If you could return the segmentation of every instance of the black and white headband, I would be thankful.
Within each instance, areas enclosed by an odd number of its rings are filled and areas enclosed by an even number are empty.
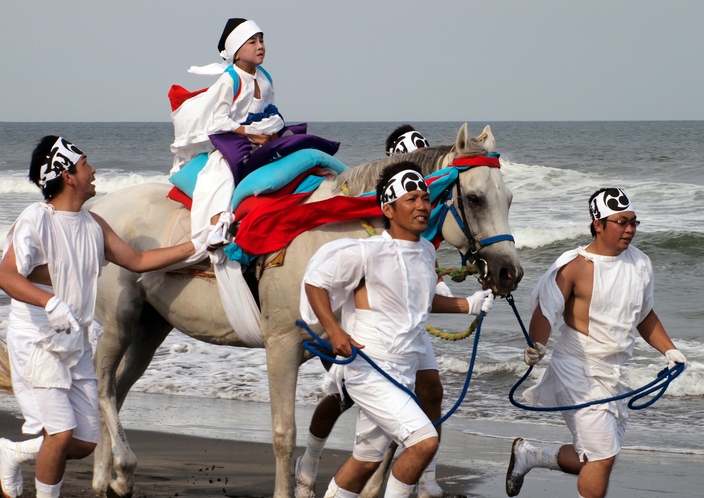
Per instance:
[[[412,130],[400,135],[394,142],[392,147],[387,151],[387,155],[401,154],[415,151],[417,149],[425,147],[429,147],[429,143],[419,132]]]
[[[595,196],[590,203],[590,213],[592,220],[598,220],[606,218],[611,215],[634,210],[629,199],[622,188],[609,188]]]
[[[50,181],[61,176],[62,172],[76,166],[83,154],[84,153],[73,144],[60,136],[51,149],[44,162],[40,167],[39,178],[38,184],[42,188]]]
[[[380,207],[393,202],[407,193],[417,190],[428,192],[428,187],[423,177],[417,172],[413,170],[405,170],[396,174],[387,182],[380,200]]]

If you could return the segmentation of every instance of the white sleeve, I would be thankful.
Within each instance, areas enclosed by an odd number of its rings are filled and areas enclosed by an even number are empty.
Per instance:
[[[563,254],[558,259],[539,280],[531,295],[531,312],[532,314],[539,305],[543,314],[553,328],[557,324],[564,311],[565,305],[564,297],[556,282],[556,277],[559,270],[565,265],[577,257],[578,253],[573,250]]]
[[[41,221],[45,213],[44,209],[36,205],[32,205],[23,212],[11,228],[6,239],[4,255],[12,242],[18,273],[26,277],[37,267],[49,263],[44,250],[45,242],[44,232],[46,224]]]
[[[241,125],[230,117],[234,114],[234,107],[238,102],[233,103],[234,93],[232,79],[226,72],[208,90],[185,101],[172,115],[175,139],[172,148],[180,148],[196,143],[209,142],[209,135],[213,134],[233,131]]]
[[[643,304],[637,320],[638,325],[642,322],[652,310],[654,306],[654,278],[652,264],[649,258],[645,255],[646,261],[646,267],[645,278],[647,278],[646,286],[645,286],[643,298]]]
[[[301,287],[300,314],[305,322],[313,324],[318,322],[305,293],[305,283],[329,291],[333,312],[337,310],[353,297],[354,291],[364,277],[364,247],[359,241],[351,239],[341,239],[323,245],[311,259],[307,267]]]

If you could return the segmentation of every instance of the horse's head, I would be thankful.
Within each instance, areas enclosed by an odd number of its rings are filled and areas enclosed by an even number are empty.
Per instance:
[[[492,165],[466,166],[461,165],[472,162],[471,157],[483,156],[494,151],[495,140],[488,125],[478,137],[469,138],[466,122],[459,131],[454,148],[455,155],[449,154],[449,167],[459,167],[458,179],[451,192],[451,199],[445,200],[452,214],[446,216],[441,228],[444,239],[459,250],[467,259],[477,265],[484,288],[491,288],[495,294],[504,296],[515,290],[523,275],[523,270],[520,264],[513,239],[510,235],[508,215],[512,194],[504,184],[498,163],[498,157],[493,161],[485,161]]]

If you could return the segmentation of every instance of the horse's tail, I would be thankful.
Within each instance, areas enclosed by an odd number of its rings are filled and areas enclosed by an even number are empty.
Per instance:
[[[11,376],[9,358],[6,345],[1,339],[0,341],[0,393],[5,394],[12,394],[13,392],[11,380]]]

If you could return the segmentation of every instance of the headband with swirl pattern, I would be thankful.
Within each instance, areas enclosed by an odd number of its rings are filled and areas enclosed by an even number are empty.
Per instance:
[[[59,177],[65,169],[68,172],[71,167],[75,167],[84,153],[73,144],[60,136],[51,149],[44,162],[40,167],[38,184],[43,189],[47,182]]]
[[[413,170],[405,170],[396,174],[387,182],[381,197],[380,207],[393,202],[407,193],[417,190],[428,192],[428,187],[423,177],[417,172]]]

